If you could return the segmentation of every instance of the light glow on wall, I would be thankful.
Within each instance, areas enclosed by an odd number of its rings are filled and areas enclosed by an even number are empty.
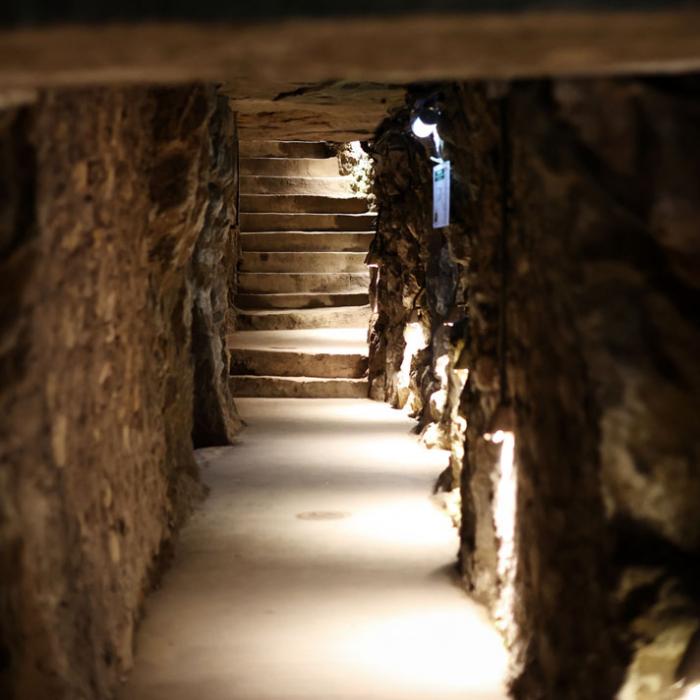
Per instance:
[[[371,194],[373,170],[371,159],[363,149],[359,141],[354,141],[346,144],[342,147],[339,153],[339,160],[342,174],[350,177],[350,186],[353,192],[357,195],[367,197]],[[369,202],[371,206],[371,197]]]
[[[460,414],[460,398],[469,374],[469,369],[459,369],[453,367],[452,371],[451,382],[452,386],[450,390],[455,398],[452,404],[450,428],[450,442],[454,460],[460,465],[462,464],[464,455],[464,447],[467,425],[467,419]]]
[[[412,322],[407,324],[404,330],[404,336],[405,346],[402,363],[397,377],[399,393],[404,396],[402,401],[403,405],[410,404],[409,398],[410,376],[411,365],[413,358],[417,352],[425,348],[429,341],[423,324],[419,322]]]
[[[435,360],[435,374],[438,376],[443,387],[446,387],[448,383],[447,367],[449,363],[449,357],[446,352]]]
[[[359,160],[362,159],[367,158],[366,154],[363,150],[359,141],[351,141],[348,145],[351,152],[353,156]]]
[[[515,463],[515,437],[513,432],[500,429],[485,437],[495,444],[501,444],[494,496],[494,521],[496,534],[499,540],[497,570],[501,583],[499,598],[495,611],[496,623],[509,644],[513,642],[514,628],[515,580],[517,571],[516,534],[517,499],[517,471]]]
[[[461,521],[461,512],[462,508],[461,493],[460,488],[455,488],[445,494],[443,498],[444,507],[447,514],[455,527],[459,528]]]
[[[434,373],[438,378],[440,382],[440,387],[429,396],[429,401],[433,408],[438,414],[442,414],[447,403],[448,397],[449,380],[447,370],[449,363],[449,355],[446,353],[436,358],[434,365]]]
[[[683,695],[684,700],[700,700],[700,683],[693,685],[689,687],[684,696]]]

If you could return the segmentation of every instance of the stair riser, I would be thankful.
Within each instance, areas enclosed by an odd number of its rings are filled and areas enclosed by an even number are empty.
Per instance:
[[[293,382],[281,377],[231,377],[229,381],[231,390],[234,396],[243,397],[311,398],[368,398],[368,381],[319,380],[314,382]]]
[[[278,231],[273,232],[241,233],[241,249],[246,252],[359,252],[366,253],[374,236],[374,232],[347,232],[343,233],[325,232],[288,232]]]
[[[365,253],[342,253],[268,252],[245,252],[241,255],[240,272],[324,272],[328,273],[357,272],[366,272],[367,268],[364,263]]]
[[[369,321],[369,310],[366,306],[358,308],[341,308],[330,312],[325,309],[300,313],[293,311],[262,315],[247,314],[244,310],[238,313],[236,326],[238,330],[282,330],[324,328],[367,328]]]
[[[255,350],[232,350],[231,375],[266,375],[292,377],[358,378],[366,376],[368,365],[368,357],[360,355],[325,354],[307,354],[299,352],[286,352]]]
[[[360,306],[368,304],[368,293],[335,294],[320,293],[302,294],[253,294],[239,293],[236,297],[236,306],[241,309],[299,309],[336,308],[350,306]]]
[[[262,231],[362,231],[374,230],[376,216],[369,214],[297,214],[275,213],[241,213],[241,230],[245,232]]]
[[[352,196],[353,192],[351,185],[352,179],[344,177],[317,177],[312,178],[292,177],[242,176],[240,183],[241,194],[286,194],[307,195]]]
[[[318,158],[325,159],[333,156],[333,150],[323,143],[313,142],[294,142],[251,140],[243,139],[240,143],[239,150],[241,158],[255,157],[270,158]]]
[[[241,196],[241,213],[280,213],[303,214],[309,213],[352,214],[361,214],[367,212],[367,201],[359,198],[337,197],[310,195],[256,195],[246,194]]]
[[[336,293],[366,293],[369,285],[369,275],[365,273],[315,273],[240,273],[238,281],[239,293],[306,293],[313,292]]]
[[[241,158],[240,165],[240,171],[242,175],[263,175],[281,177],[340,177],[337,158],[316,159],[304,158],[287,159],[283,158]]]

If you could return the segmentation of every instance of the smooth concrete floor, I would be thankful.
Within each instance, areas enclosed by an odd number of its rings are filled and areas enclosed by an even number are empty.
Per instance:
[[[454,583],[451,572],[458,543],[454,528],[430,500],[430,486],[447,461],[445,452],[425,450],[409,432],[414,422],[382,403],[348,399],[238,399],[239,410],[249,425],[235,447],[201,450],[204,478],[212,493],[181,534],[175,561],[160,590],[151,597],[137,640],[136,665],[122,693],[121,700],[491,700],[505,698],[506,655],[501,642],[482,611]]]

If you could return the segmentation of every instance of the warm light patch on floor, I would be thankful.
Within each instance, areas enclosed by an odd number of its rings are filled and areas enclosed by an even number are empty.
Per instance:
[[[506,659],[503,644],[483,611],[455,584],[453,571],[458,542],[448,517],[429,501],[433,481],[445,464],[446,453],[426,450],[410,432],[413,423],[401,412],[367,400],[244,399],[238,405],[249,426],[236,447],[210,451],[204,474],[212,495],[183,533],[176,560],[161,589],[150,601],[139,639],[135,671],[122,696],[127,700],[503,700]]]

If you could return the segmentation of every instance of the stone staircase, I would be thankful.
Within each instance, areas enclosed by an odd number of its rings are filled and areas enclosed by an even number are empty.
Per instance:
[[[241,252],[236,299],[238,311],[238,330],[228,338],[231,351],[231,385],[234,396],[331,398],[336,397],[365,398],[368,391],[367,380],[368,272],[363,260],[374,232],[375,216],[367,211],[367,201],[352,194],[349,178],[339,174],[337,159],[325,144],[313,142],[249,142],[241,142]]]

